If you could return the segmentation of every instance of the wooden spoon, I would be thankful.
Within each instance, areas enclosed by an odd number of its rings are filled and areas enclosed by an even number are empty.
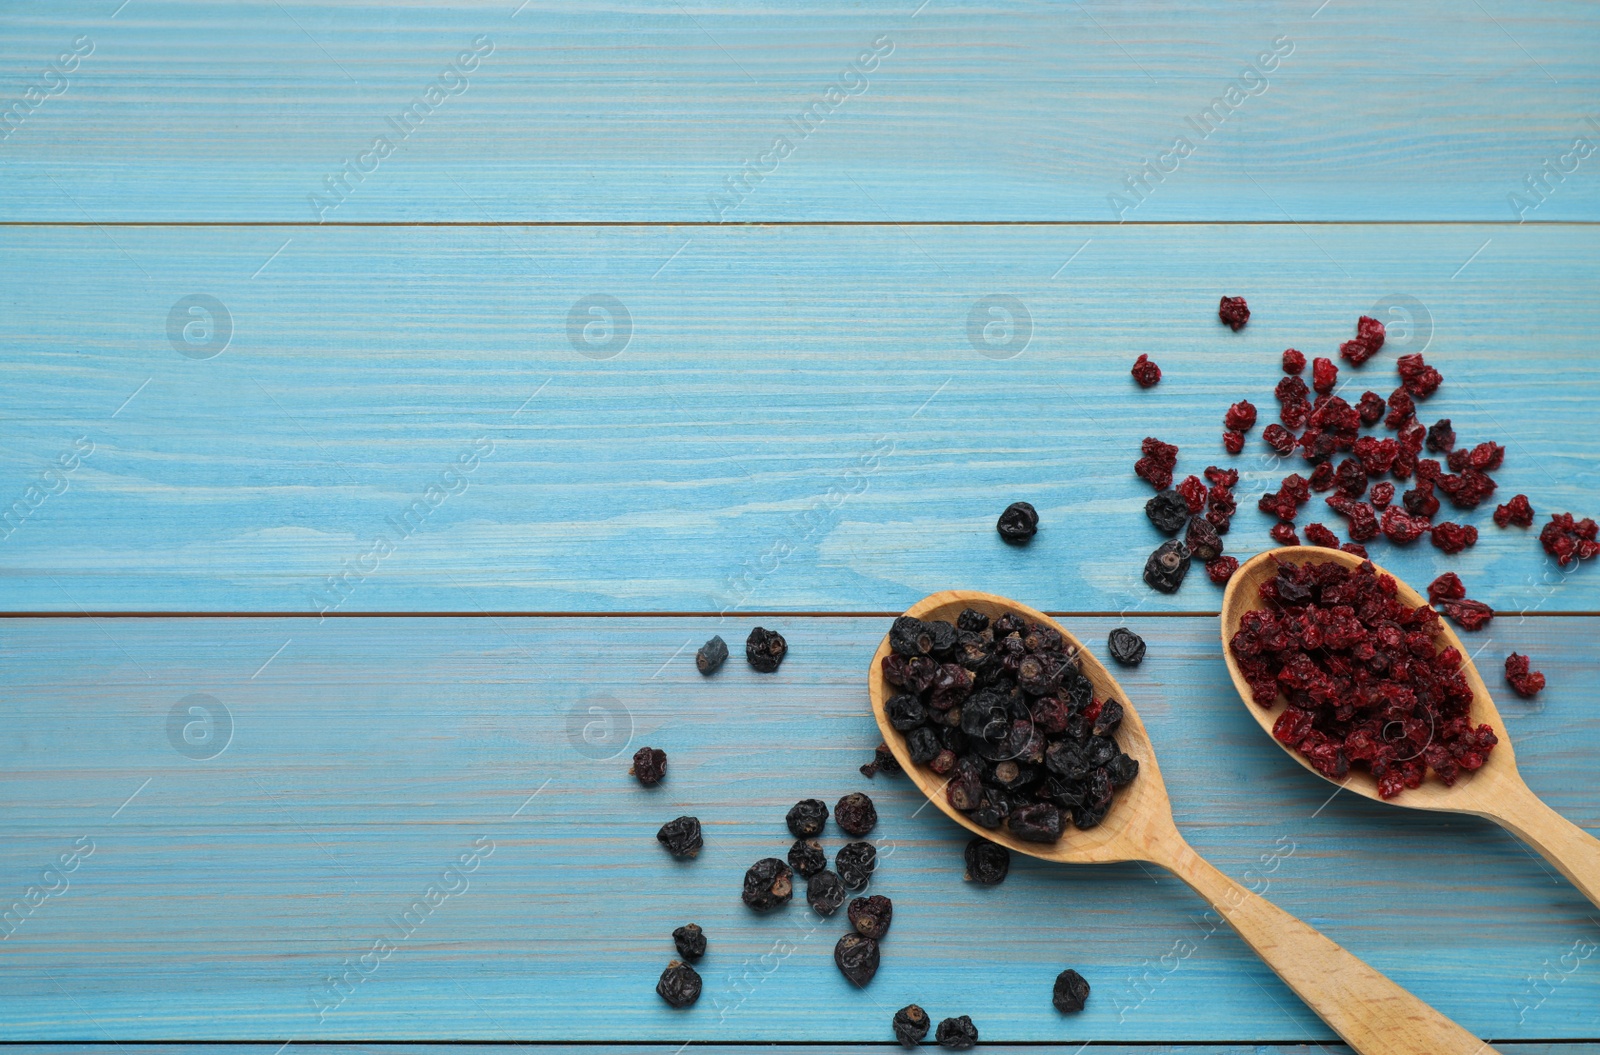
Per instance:
[[[875,654],[869,675],[870,702],[886,743],[909,776],[933,803],[962,826],[1015,852],[1057,862],[1149,862],[1170,870],[1206,899],[1278,976],[1351,1047],[1364,1055],[1485,1055],[1495,1050],[1308,925],[1251,892],[1203,860],[1179,835],[1148,735],[1130,701],[1104,667],[1067,630],[1042,613],[997,595],[949,590],[934,594],[913,605],[906,614],[923,619],[952,621],[967,606],[994,617],[1008,612],[1057,629],[1078,652],[1081,669],[1093,682],[1097,698],[1114,697],[1126,705],[1117,737],[1121,749],[1139,761],[1139,775],[1119,792],[1103,824],[1088,830],[1071,829],[1054,844],[1028,842],[980,827],[949,805],[942,777],[910,761],[903,735],[892,727],[885,713],[886,701],[896,693],[882,675],[882,660],[890,651],[887,635]]]
[[[1600,841],[1555,812],[1528,787],[1518,772],[1510,737],[1484,682],[1469,657],[1470,653],[1447,622],[1442,622],[1436,643],[1456,648],[1464,658],[1463,669],[1474,694],[1470,715],[1474,724],[1489,724],[1499,740],[1482,769],[1464,774],[1452,787],[1430,777],[1418,788],[1404,790],[1392,801],[1380,798],[1375,780],[1364,770],[1352,769],[1340,786],[1365,797],[1391,805],[1480,816],[1495,821],[1541,853],[1592,902],[1600,906]],[[1251,689],[1236,664],[1229,643],[1247,610],[1264,606],[1257,590],[1262,581],[1276,575],[1278,562],[1335,562],[1354,568],[1363,561],[1356,555],[1321,547],[1296,546],[1273,549],[1257,555],[1236,570],[1225,591],[1221,615],[1222,642],[1228,668],[1246,708],[1268,733],[1287,702],[1281,695],[1270,709],[1254,704]],[[1428,604],[1427,598],[1384,569],[1376,569],[1396,579],[1399,600],[1412,606]],[[1317,772],[1298,752],[1278,744],[1309,771]]]

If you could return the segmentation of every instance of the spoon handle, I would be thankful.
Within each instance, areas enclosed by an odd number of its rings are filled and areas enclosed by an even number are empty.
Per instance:
[[[1501,783],[1495,798],[1494,811],[1482,813],[1534,848],[1561,872],[1592,903],[1600,906],[1600,841],[1555,811],[1521,781]]]
[[[1249,891],[1205,861],[1179,838],[1164,861],[1158,861],[1203,896],[1277,975],[1354,1050],[1364,1055],[1493,1055],[1495,1050],[1307,924]]]

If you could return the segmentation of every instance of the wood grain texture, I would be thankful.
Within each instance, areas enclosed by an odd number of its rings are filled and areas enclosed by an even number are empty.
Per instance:
[[[692,647],[715,630],[731,639],[747,625],[692,618],[245,620],[8,620],[0,641],[7,719],[0,731],[0,877],[13,898],[82,836],[95,850],[0,946],[0,1032],[9,1040],[438,1039],[610,1041],[881,1041],[892,1010],[915,999],[935,1014],[972,1013],[993,1042],[1313,1040],[1330,1036],[1223,927],[1210,934],[1202,903],[1177,882],[1130,865],[1064,867],[1018,858],[1003,886],[978,890],[960,880],[961,833],[901,780],[866,781],[854,771],[879,738],[866,705],[865,668],[886,620],[820,616],[783,622],[792,652],[777,675],[761,676],[735,661],[709,681],[693,672]],[[1118,677],[1149,727],[1184,836],[1220,869],[1300,916],[1478,1035],[1507,1041],[1594,1037],[1598,1030],[1592,906],[1504,833],[1478,819],[1414,814],[1340,794],[1281,757],[1231,693],[1210,618],[1133,618],[1151,645],[1145,664]],[[868,789],[879,803],[882,864],[874,887],[898,903],[880,975],[866,991],[849,991],[828,958],[842,920],[816,924],[802,907],[756,918],[736,898],[743,868],[788,846],[781,815],[796,798]],[[1585,704],[1597,676],[1594,618],[1497,622],[1492,649],[1532,653],[1551,679],[1536,707],[1506,702],[1504,715],[1529,784],[1579,825],[1600,829],[1591,776],[1600,720]],[[358,956],[480,836],[494,851],[338,1009],[319,1022],[310,999],[328,974]],[[575,749],[567,713],[614,706],[617,730],[671,753],[668,782],[648,792],[629,781],[619,734],[593,759]],[[692,919],[707,928],[706,993],[693,1011],[674,1015],[649,991],[671,952],[669,930]],[[231,743],[210,760],[180,755],[167,736],[168,712],[196,692],[214,697],[231,715]],[[655,826],[682,811],[700,815],[709,833],[700,859],[679,865],[653,845]],[[1066,1020],[1049,1007],[1049,982],[1072,965],[1095,985],[1087,1012]],[[1071,620],[1085,641],[1102,642],[1112,619]]]
[[[1152,11],[1110,3],[964,2],[780,5],[762,2],[570,4],[483,0],[450,4],[209,3],[198,0],[98,0],[50,5],[6,4],[0,58],[9,105],[71,41],[87,37],[94,50],[0,145],[1,219],[17,221],[728,221],[1518,220],[1511,195],[1582,136],[1597,144],[1600,22],[1583,2],[1512,3],[1171,3]],[[1600,219],[1594,154],[1550,181],[1529,221]],[[479,37],[494,49],[460,80],[451,77],[409,136],[389,124]],[[1110,197],[1183,136],[1193,149],[1128,212]],[[382,135],[394,146],[367,174],[338,176]],[[1207,134],[1190,121],[1231,89],[1236,106]],[[1241,73],[1276,41],[1289,50],[1265,76]],[[807,132],[793,120],[832,90],[837,101]],[[865,76],[845,71],[877,41],[886,51]],[[312,194],[341,204],[319,211]]]
[[[1393,294],[1416,298],[1432,319],[1426,354],[1448,378],[1422,414],[1451,417],[1462,441],[1507,444],[1500,494],[1528,493],[1537,511],[1594,515],[1600,460],[1590,398],[1600,374],[1593,348],[1600,227],[1150,227],[390,229],[14,228],[4,230],[3,467],[9,505],[81,436],[95,451],[0,544],[7,610],[313,611],[342,600],[343,611],[548,611],[897,610],[938,588],[985,588],[1050,611],[1215,611],[1221,593],[1196,572],[1176,596],[1152,593],[1138,575],[1159,537],[1140,511],[1151,490],[1131,472],[1144,435],[1181,445],[1180,472],[1228,461],[1219,443],[1223,410],[1243,395],[1270,409],[1283,347],[1332,356],[1360,315]],[[1414,583],[1456,568],[1473,595],[1507,611],[1600,611],[1600,581],[1592,567],[1554,568],[1529,530],[1493,528],[1490,505],[1449,515],[1483,526],[1477,547],[1451,559],[1426,544],[1374,551]],[[167,339],[168,316],[181,297],[216,296],[232,316],[231,344],[213,359],[188,358]],[[569,311],[592,293],[616,297],[631,316],[631,340],[613,359],[587,358],[570,341]],[[1032,320],[1026,348],[1008,360],[981,354],[968,331],[974,304],[995,293],[1018,297]],[[1231,551],[1242,557],[1269,545],[1255,498],[1299,462],[1274,468],[1256,428],[1245,456]],[[394,527],[479,437],[494,448],[407,536]],[[1419,345],[1393,315],[1391,342],[1379,359],[1345,375],[1348,395],[1394,387],[1394,355]],[[1045,526],[1027,549],[1007,548],[992,528],[1000,509],[1021,498],[1038,506]],[[1218,292],[1247,293],[1256,315],[1237,335],[1216,320]],[[1127,372],[1137,352],[1149,352],[1167,372],[1157,389],[1139,390]],[[379,533],[395,543],[388,556],[369,557]]]
[[[1149,1044],[1127,1045],[1097,1040],[1090,1049],[1098,1055],[1332,1055],[1350,1050],[1339,1044]],[[296,1041],[289,1050],[305,1055],[460,1055],[458,1046],[442,1044],[326,1044]],[[275,1055],[281,1043],[230,1045],[184,1044],[140,1044],[140,1055],[227,1055]],[[663,1045],[646,1043],[597,1045],[589,1044],[542,1044],[536,1049],[543,1055],[660,1055]],[[1498,1045],[1504,1055],[1592,1055],[1600,1045],[1583,1042],[1511,1042]],[[17,1055],[123,1055],[114,1044],[72,1044],[32,1045],[24,1043],[10,1046]],[[1000,1055],[1035,1055],[1039,1045],[993,1044],[981,1039],[982,1050]],[[763,1055],[814,1055],[817,1045],[797,1044],[761,1045]],[[695,1044],[696,1055],[742,1055],[751,1049],[748,1045]],[[526,1053],[528,1045],[484,1043],[472,1047],[482,1055],[510,1055],[514,1052]],[[852,1043],[850,1050],[886,1055],[904,1050],[892,1040],[878,1043]]]

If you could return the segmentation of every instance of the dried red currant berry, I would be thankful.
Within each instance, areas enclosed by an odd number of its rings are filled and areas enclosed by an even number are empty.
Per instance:
[[[1596,540],[1596,522],[1588,518],[1576,520],[1571,513],[1553,514],[1552,519],[1541,529],[1540,542],[1546,552],[1556,559],[1559,566],[1564,567],[1571,563],[1591,558],[1600,552],[1600,544]]]
[[[1223,296],[1220,301],[1219,308],[1219,319],[1236,332],[1244,327],[1250,318],[1250,312],[1244,298]]]
[[[713,636],[697,651],[695,659],[697,669],[703,675],[709,676],[717,671],[727,659],[728,653],[727,645],[720,636]]]
[[[847,917],[859,934],[882,941],[890,927],[893,914],[892,900],[879,894],[865,897],[857,897],[850,902],[847,911]]]
[[[1449,418],[1445,418],[1437,421],[1426,430],[1426,449],[1432,453],[1448,453],[1454,448],[1456,441],[1456,436]]]
[[[862,841],[845,844],[835,855],[835,869],[844,886],[852,890],[859,890],[867,885],[875,869],[876,852],[872,844]]]
[[[1470,448],[1459,448],[1449,452],[1445,462],[1452,473],[1460,473],[1468,469],[1471,452]]]
[[[1353,554],[1365,559],[1368,557],[1367,551],[1363,545],[1355,542],[1346,542],[1338,547],[1341,551]]]
[[[1312,545],[1335,549],[1339,548],[1339,541],[1336,535],[1324,525],[1320,523],[1307,524],[1304,530],[1307,542]]]
[[[1494,615],[1492,608],[1483,602],[1467,599],[1451,601],[1440,601],[1437,606],[1439,611],[1467,630],[1472,631],[1480,629],[1491,621]]]
[[[1174,539],[1160,545],[1148,558],[1143,573],[1144,581],[1153,588],[1163,593],[1173,593],[1177,591],[1188,571],[1190,559],[1188,551],[1183,542]]]
[[[1429,531],[1429,522],[1425,519],[1412,517],[1397,507],[1391,506],[1385,510],[1381,520],[1381,530],[1390,541],[1398,545],[1404,545],[1415,541]],[[1438,545],[1436,534],[1434,543]]]
[[[1391,482],[1383,481],[1373,485],[1369,496],[1372,504],[1377,508],[1387,507],[1393,500],[1395,493],[1395,487]]]
[[[758,861],[748,869],[744,877],[742,898],[747,905],[759,911],[768,911],[786,904],[792,899],[793,873],[786,863],[776,858],[765,858]]]
[[[1290,375],[1280,379],[1275,386],[1275,398],[1282,404],[1301,402],[1305,402],[1310,390],[1303,379],[1297,376]]]
[[[697,856],[703,847],[703,838],[701,825],[697,818],[690,816],[681,816],[666,823],[658,831],[656,838],[672,856],[680,858],[692,858]]]
[[[1478,537],[1478,529],[1472,525],[1460,525],[1446,521],[1434,526],[1432,530],[1432,540],[1434,545],[1447,554],[1455,554],[1475,544]]]
[[[1173,470],[1177,460],[1178,448],[1152,437],[1146,437],[1140,446],[1143,456],[1135,464],[1135,473],[1145,479],[1159,490],[1166,490],[1171,486]]]
[[[1236,455],[1242,452],[1245,438],[1243,433],[1235,431],[1224,431],[1223,436],[1223,444],[1226,451],[1231,454]]]
[[[1292,546],[1300,544],[1292,523],[1280,521],[1272,527],[1269,534],[1280,546]]]
[[[1383,345],[1385,338],[1385,331],[1382,323],[1369,317],[1363,316],[1358,319],[1356,338],[1341,345],[1340,355],[1358,367],[1379,351]]]
[[[847,893],[844,884],[837,874],[828,870],[823,870],[809,877],[807,884],[807,901],[813,911],[822,916],[831,916],[844,902]]]
[[[1542,673],[1530,670],[1530,657],[1513,652],[1506,659],[1504,664],[1506,680],[1521,697],[1533,697],[1545,687],[1546,679]]]
[[[880,955],[878,943],[874,939],[855,933],[847,933],[839,939],[834,951],[835,963],[843,976],[858,987],[864,987],[872,980],[879,965]]]
[[[1493,470],[1499,468],[1503,462],[1505,450],[1503,446],[1490,442],[1485,442],[1477,445],[1468,452],[1467,464],[1470,468],[1481,472]]]
[[[680,1009],[694,1004],[702,993],[702,979],[694,969],[681,961],[673,959],[659,978],[656,988],[657,993],[673,1008]]]
[[[758,672],[771,673],[778,669],[786,655],[787,649],[786,641],[780,633],[757,626],[751,632],[746,641],[746,657],[750,666]]]
[[[1231,556],[1220,556],[1206,564],[1206,569],[1208,576],[1212,582],[1218,585],[1222,585],[1229,581],[1239,565],[1238,560]]]
[[[1133,667],[1140,664],[1146,653],[1146,644],[1140,636],[1125,627],[1119,627],[1110,631],[1107,644],[1110,655],[1120,665]]]
[[[1281,423],[1288,428],[1297,429],[1305,426],[1311,414],[1311,405],[1303,399],[1283,403],[1280,407],[1279,418]]]
[[[940,1046],[953,1050],[968,1050],[978,1043],[978,1033],[969,1016],[963,1016],[948,1018],[940,1022],[936,1030],[936,1040]]]
[[[965,850],[966,880],[985,885],[994,885],[1004,880],[1009,872],[1010,854],[1006,848],[981,837],[971,839]]]
[[[1335,468],[1331,462],[1322,462],[1315,466],[1309,479],[1308,484],[1311,490],[1320,493],[1331,489],[1335,482]]]
[[[1052,1001],[1056,1009],[1064,1013],[1075,1013],[1083,1010],[1090,992],[1090,985],[1076,970],[1068,969],[1061,972],[1054,983]]]
[[[1393,430],[1399,428],[1414,417],[1415,411],[1414,401],[1408,392],[1403,388],[1397,388],[1389,397],[1387,402],[1388,412],[1384,423],[1386,428]]]
[[[1238,483],[1239,477],[1238,470],[1229,468],[1225,469],[1217,466],[1208,466],[1203,473],[1204,478],[1215,486],[1230,489]]]
[[[1304,354],[1293,348],[1288,348],[1282,354],[1282,369],[1286,374],[1297,375],[1304,370],[1306,363],[1306,358]]]
[[[1274,450],[1281,454],[1286,455],[1292,452],[1295,446],[1295,436],[1280,424],[1273,424],[1267,425],[1262,434],[1263,440]]]
[[[1224,416],[1224,424],[1227,429],[1240,432],[1248,431],[1257,421],[1257,408],[1246,399],[1231,405]]]
[[[1162,375],[1159,366],[1148,358],[1147,354],[1139,354],[1132,369],[1132,375],[1140,386],[1146,388],[1152,387],[1160,381]]]
[[[839,827],[848,834],[859,837],[868,834],[877,822],[878,817],[872,800],[864,793],[857,792],[846,795],[839,800],[834,809],[834,818]]]
[[[1207,489],[1202,481],[1196,476],[1190,474],[1173,489],[1184,498],[1187,504],[1187,511],[1192,514],[1201,512],[1204,508]]]
[[[1526,495],[1517,494],[1508,502],[1498,506],[1493,515],[1494,524],[1503,528],[1513,524],[1523,527],[1531,527],[1535,514]]]
[[[1453,572],[1447,572],[1440,575],[1427,586],[1427,593],[1430,603],[1437,603],[1444,600],[1458,600],[1465,597],[1465,587],[1457,574]]]
[[[1375,424],[1384,417],[1387,409],[1387,404],[1383,397],[1372,391],[1364,391],[1358,403],[1358,411],[1361,422],[1367,425]]]
[[[707,947],[706,939],[702,930],[698,925],[692,923],[676,928],[672,933],[676,949],[685,960],[696,961],[704,955]]]
[[[787,860],[791,868],[800,875],[807,878],[826,868],[827,862],[826,854],[819,842],[813,838],[796,840],[788,851]]]
[[[1419,487],[1406,491],[1402,496],[1402,502],[1408,512],[1415,516],[1431,518],[1441,507],[1431,483],[1419,483]]]
[[[1417,399],[1425,399],[1433,394],[1442,382],[1442,376],[1437,369],[1426,364],[1421,353],[1400,356],[1397,361],[1397,368],[1407,392]]]
[[[667,757],[664,751],[646,746],[641,748],[635,753],[629,773],[635,777],[641,785],[648,787],[658,784],[665,776],[667,765]]]
[[[1337,367],[1330,359],[1318,357],[1313,360],[1313,381],[1312,385],[1315,392],[1324,394],[1331,393],[1337,384]]]

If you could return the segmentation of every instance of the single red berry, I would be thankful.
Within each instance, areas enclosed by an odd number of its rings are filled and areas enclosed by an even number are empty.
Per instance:
[[[1503,446],[1490,442],[1485,442],[1477,445],[1471,449],[1467,456],[1467,465],[1472,469],[1480,471],[1487,471],[1499,468],[1503,462],[1505,450]]]
[[[1310,544],[1327,548],[1338,549],[1340,544],[1336,535],[1323,524],[1314,522],[1306,526],[1304,530],[1306,541]]]
[[[1286,374],[1297,375],[1304,370],[1306,363],[1306,358],[1303,353],[1290,347],[1282,353],[1282,369]]]
[[[1523,527],[1531,527],[1535,514],[1526,495],[1517,493],[1509,502],[1497,506],[1492,518],[1497,525],[1503,528],[1513,524]]]
[[[1397,367],[1405,389],[1417,399],[1425,399],[1433,394],[1442,382],[1442,375],[1434,368],[1425,364],[1421,353],[1400,356],[1397,361]]]
[[[1380,508],[1388,506],[1394,498],[1395,488],[1392,483],[1385,481],[1373,485],[1370,492],[1370,500],[1374,506]]]
[[[1365,391],[1358,402],[1359,414],[1362,423],[1368,425],[1374,424],[1383,418],[1387,409],[1387,405],[1383,397],[1372,391]]]
[[[1230,406],[1224,417],[1224,424],[1227,430],[1241,432],[1248,431],[1257,421],[1257,408],[1246,399]]]
[[[1309,479],[1309,485],[1312,490],[1319,493],[1327,491],[1334,486],[1335,478],[1335,470],[1332,462],[1322,462],[1315,467]]]
[[[1438,602],[1438,610],[1465,629],[1471,631],[1480,629],[1491,621],[1494,615],[1493,609],[1485,603],[1468,599]]]
[[[1369,556],[1364,546],[1359,543],[1353,542],[1347,542],[1338,547],[1341,551],[1353,554],[1365,559]]]
[[[1219,319],[1236,332],[1244,327],[1250,318],[1250,311],[1244,298],[1223,296],[1220,301],[1219,308]]]
[[[1330,359],[1320,357],[1313,359],[1313,389],[1319,393],[1331,393],[1336,386],[1338,370],[1336,366]]]
[[[1203,473],[1205,479],[1214,485],[1230,489],[1238,483],[1240,473],[1235,469],[1226,469],[1215,466],[1208,466]]]
[[[1162,374],[1158,364],[1148,359],[1147,354],[1139,354],[1132,369],[1132,375],[1140,386],[1146,388],[1152,387],[1160,381]]]
[[[1262,438],[1269,446],[1280,454],[1286,455],[1292,452],[1295,446],[1295,436],[1280,424],[1275,423],[1267,426],[1263,431]]]
[[[1275,524],[1269,533],[1273,539],[1281,545],[1286,546],[1298,545],[1299,541],[1292,523],[1281,521]]]
[[[1431,603],[1437,603],[1444,600],[1458,600],[1465,597],[1465,587],[1457,574],[1453,572],[1446,572],[1437,577],[1427,588],[1427,594]]]
[[[1475,544],[1478,537],[1478,529],[1472,525],[1460,525],[1446,521],[1434,526],[1432,530],[1432,540],[1434,545],[1447,554],[1455,554]]]
[[[1226,583],[1237,569],[1239,565],[1238,560],[1231,556],[1224,555],[1206,563],[1206,571],[1212,582],[1221,585]]]
[[[1244,434],[1237,431],[1224,431],[1223,436],[1223,444],[1226,451],[1232,455],[1236,455],[1242,452],[1245,440]]]
[[[1392,430],[1398,429],[1412,418],[1415,413],[1415,406],[1411,395],[1403,388],[1397,388],[1389,397],[1387,403],[1389,409],[1384,423],[1386,427]]]
[[[1197,514],[1204,508],[1207,490],[1204,484],[1198,477],[1190,475],[1177,485],[1175,489],[1184,498],[1191,514]]]
[[[1400,507],[1391,506],[1384,511],[1381,522],[1382,533],[1392,542],[1398,545],[1404,545],[1415,541],[1428,531],[1429,523],[1426,519],[1413,517],[1404,512]]]
[[[1545,677],[1542,673],[1530,670],[1530,657],[1513,652],[1505,659],[1505,670],[1506,680],[1521,697],[1533,697],[1545,687]]]

